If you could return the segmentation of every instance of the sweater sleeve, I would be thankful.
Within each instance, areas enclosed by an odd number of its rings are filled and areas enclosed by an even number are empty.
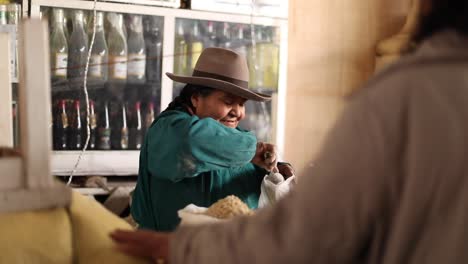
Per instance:
[[[232,167],[240,167],[250,162],[255,154],[256,148],[256,138],[253,133],[227,127],[211,118],[205,118],[201,119],[196,116],[191,116],[185,113],[177,111],[171,111],[174,112],[160,118],[150,129],[148,137],[148,169],[153,175],[173,181],[178,181],[184,178],[190,177],[194,177],[204,172]]]
[[[170,242],[170,264],[186,263],[200,264],[223,263],[227,264],[246,263],[270,264],[275,263],[353,263],[365,249],[371,239],[371,232],[382,206],[386,175],[392,173],[385,168],[386,152],[384,136],[379,120],[363,100],[352,101],[326,140],[323,150],[312,172],[300,177],[297,188],[275,206],[258,211],[254,217],[239,218],[227,223],[197,227],[179,227]]]

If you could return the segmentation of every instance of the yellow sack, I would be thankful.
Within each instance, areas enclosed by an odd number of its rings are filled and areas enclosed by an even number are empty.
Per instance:
[[[0,214],[0,263],[8,263],[15,264],[19,263],[30,264],[39,263],[62,264],[72,263],[72,243],[70,219],[65,208],[16,213]]]
[[[90,264],[97,263],[95,264],[111,263],[116,264],[123,263],[127,264],[140,263],[150,263],[143,260],[130,257],[122,253],[116,251],[114,242],[109,238],[109,233],[118,228],[123,229],[132,229],[129,224],[106,209],[99,203],[81,195],[73,191],[72,198],[72,203],[70,209],[70,216],[73,230],[75,257],[77,258],[77,263]]]
[[[16,213],[0,214],[0,263],[21,263],[30,264],[39,263],[56,264],[78,263],[95,264],[111,263],[116,264],[123,263],[127,264],[148,263],[148,261],[130,257],[115,250],[115,245],[109,236],[110,232],[118,228],[123,229],[131,229],[130,225],[106,209],[99,203],[81,195],[76,192],[72,192],[72,200],[70,208],[61,208],[46,210]]]

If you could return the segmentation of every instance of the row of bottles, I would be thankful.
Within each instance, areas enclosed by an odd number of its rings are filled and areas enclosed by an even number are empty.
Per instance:
[[[94,47],[91,53],[90,66],[88,72],[88,81],[103,81],[141,83],[146,81],[151,82],[160,82],[161,78],[162,49],[161,18],[151,16],[131,15],[108,13],[97,12],[96,33]],[[196,62],[202,50],[207,47],[222,47],[232,49],[246,56],[250,71],[250,88],[264,90],[262,89],[276,90],[278,83],[279,59],[278,31],[275,27],[184,19],[176,19],[176,25],[174,55],[174,73],[184,75],[191,75]],[[77,80],[81,82],[83,78],[90,39],[93,17],[90,12],[86,17],[84,11],[78,10],[71,12],[71,19],[65,20],[63,9],[53,8],[51,16],[53,21],[51,39],[51,62],[53,83],[58,80]],[[68,39],[68,27],[65,21],[73,21],[72,32]],[[107,17],[107,28],[103,17]],[[123,23],[125,17],[128,23]]]
[[[225,22],[204,21],[183,19],[177,19],[176,26],[174,62],[174,73],[182,75],[191,75],[196,62],[202,50],[207,47],[220,47],[234,50],[246,57],[249,65],[250,73],[250,82],[249,86],[253,89],[267,89],[276,90],[278,85],[279,56],[278,33],[276,29],[272,27],[262,26],[253,26],[245,24],[233,24]]]
[[[93,48],[92,47],[88,73],[88,79],[90,83],[96,82],[137,83],[159,83],[161,79],[162,45],[161,23],[159,17],[144,17],[140,15],[126,15],[115,13],[96,12],[96,31]],[[68,33],[64,9],[54,8],[52,12],[52,19],[50,43],[52,84],[56,84],[67,79],[71,83],[82,83],[85,71],[85,67],[94,25],[92,12],[87,17],[90,22],[86,23],[85,12],[81,10],[75,10],[71,12],[72,30],[71,34]]]
[[[155,108],[153,102],[147,102],[143,104],[139,101],[133,103],[104,101],[97,105],[94,101],[90,101],[90,112],[89,116],[90,128],[90,139],[88,145],[88,150],[126,150],[128,149],[139,150],[142,146],[145,133],[152,123],[155,117]],[[87,134],[86,105],[78,100],[61,99],[56,101],[53,110],[53,146],[54,150],[79,150],[83,148],[86,140]]]
[[[139,149],[135,122],[138,111],[143,124],[142,129],[143,133],[146,128],[144,120],[150,107],[154,113],[155,105],[149,107],[148,100],[155,102],[160,101],[163,29],[163,17],[96,12],[96,34],[88,71],[88,87],[95,84],[101,89],[90,89],[91,96],[97,102],[92,104],[96,117],[89,149],[110,150]],[[59,150],[79,149],[83,147],[86,134],[84,101],[79,102],[82,117],[79,124],[76,120],[77,111],[71,99],[82,98],[81,89],[56,89],[62,85],[79,88],[82,84],[87,56],[91,42],[93,25],[93,12],[58,8],[43,8],[43,14],[49,18],[51,31],[50,44],[51,48],[52,88],[54,103],[54,149]],[[250,87],[258,91],[271,94],[276,92],[278,83],[279,49],[278,37],[279,31],[276,27],[202,20],[182,19],[176,18],[175,30],[174,57],[174,73],[184,75],[191,75],[196,62],[203,49],[207,47],[221,47],[231,49],[246,56],[250,71]],[[246,119],[240,124],[243,128],[254,131],[260,141],[270,141],[272,134],[271,104],[252,104],[248,102],[246,106]],[[63,108],[67,119],[65,128],[59,116],[63,116]],[[174,83],[174,96],[178,96],[179,84]],[[134,110],[138,101],[142,102],[140,111]]]
[[[14,25],[18,25],[19,19],[21,15],[20,13],[21,7],[19,4],[11,3],[7,3],[3,4],[4,3],[0,4],[0,25],[8,25],[6,24]]]

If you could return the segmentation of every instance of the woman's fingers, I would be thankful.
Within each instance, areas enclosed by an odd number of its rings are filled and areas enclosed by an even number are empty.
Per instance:
[[[267,166],[268,166],[270,171],[275,167],[276,167],[277,159],[277,150],[276,146],[272,144],[264,143],[265,144],[264,147],[265,152],[264,153],[264,161]]]
[[[115,241],[120,242],[127,242],[125,241],[132,242],[142,242],[149,241],[154,236],[153,232],[149,231],[141,230],[136,231],[122,230],[115,230],[115,231],[110,234],[110,235]]]
[[[154,260],[162,258],[163,259],[167,259],[168,255],[169,233],[157,233],[159,232],[140,230],[134,231],[116,230],[109,235],[117,244],[117,249],[123,252],[134,256],[151,258]]]
[[[285,163],[277,166],[280,174],[281,173],[285,178],[288,178],[294,175],[294,169],[289,164],[285,164]]]
[[[118,250],[126,254],[137,257],[148,258],[152,259],[153,258],[153,254],[151,251],[151,249],[148,249],[139,245],[136,245],[124,243],[125,244],[119,244],[116,246]]]
[[[275,145],[267,143],[259,142],[258,142],[255,156],[251,162],[269,171],[271,171],[276,167],[277,161],[277,150]]]

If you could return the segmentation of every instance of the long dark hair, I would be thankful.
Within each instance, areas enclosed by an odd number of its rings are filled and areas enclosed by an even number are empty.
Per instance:
[[[447,29],[453,29],[462,34],[468,36],[468,0],[427,0],[430,4],[430,13],[421,16],[419,28],[413,39],[417,42],[421,42],[437,32]]]
[[[199,95],[203,97],[206,97],[210,95],[214,90],[214,88],[191,84],[186,84],[179,94],[169,105],[166,109],[165,111],[172,110],[185,110],[186,112],[187,108],[190,108],[195,113],[195,109],[192,103],[191,99],[193,95]]]

